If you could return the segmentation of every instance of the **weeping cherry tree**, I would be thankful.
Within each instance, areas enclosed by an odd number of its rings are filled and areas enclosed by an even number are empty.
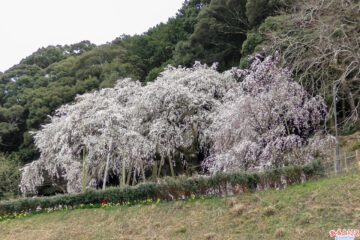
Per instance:
[[[327,110],[323,99],[318,96],[312,96],[306,92],[302,86],[292,80],[290,72],[277,66],[277,54],[264,58],[259,55],[255,56],[250,69],[242,70],[243,82],[227,94],[223,104],[219,111],[213,114],[214,121],[207,132],[213,143],[211,153],[203,163],[203,167],[212,173],[220,171],[251,170],[261,170],[293,164],[302,164],[310,161],[317,157],[322,157],[328,154],[329,147],[334,138],[321,132],[327,115]]]
[[[25,194],[29,192],[36,193],[36,189],[44,182],[44,171],[55,181],[60,179],[66,183],[66,192],[79,192],[87,188],[97,188],[102,183],[104,189],[109,175],[118,177],[121,185],[129,184],[132,178],[133,185],[141,178],[146,181],[145,170],[149,169],[157,178],[160,174],[166,158],[171,170],[171,174],[175,176],[173,156],[177,154],[183,156],[182,151],[196,144],[195,149],[206,148],[208,138],[203,134],[212,122],[211,113],[215,112],[222,103],[223,98],[229,90],[237,85],[237,70],[220,73],[216,71],[216,65],[210,67],[196,63],[193,68],[173,67],[168,67],[155,82],[142,86],[139,82],[128,79],[119,80],[115,88],[104,89],[78,96],[73,104],[64,105],[56,111],[54,116],[50,117],[51,122],[43,126],[41,130],[34,133],[35,143],[41,153],[40,159],[25,166],[22,171],[21,191]],[[186,166],[186,157],[181,160]],[[159,164],[156,156],[160,156]]]

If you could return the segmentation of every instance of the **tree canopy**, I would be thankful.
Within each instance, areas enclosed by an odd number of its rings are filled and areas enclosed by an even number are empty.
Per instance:
[[[276,66],[277,61],[276,57],[268,57],[264,59],[260,54],[254,59],[250,69],[242,71],[244,79],[238,87],[229,91],[225,97],[226,101],[214,117],[214,121],[208,131],[213,140],[212,154],[203,162],[203,166],[211,172],[242,170],[262,170],[274,167],[280,167],[293,164],[303,164],[321,156],[326,156],[326,149],[323,145],[329,146],[334,139],[330,136],[326,136],[321,134],[327,113],[324,101],[320,96],[312,97],[297,83],[291,79],[291,73],[286,69],[281,69]]]
[[[225,93],[236,84],[236,79],[232,72],[218,73],[214,68],[210,68],[205,65],[196,64],[193,68],[178,68],[168,67],[155,82],[142,86],[139,81],[133,81],[129,79],[119,80],[114,88],[108,88],[78,96],[74,104],[67,104],[56,110],[49,124],[44,125],[40,131],[34,133],[35,143],[41,153],[40,159],[25,166],[22,175],[22,192],[33,192],[44,182],[43,171],[47,172],[52,178],[66,180],[68,192],[81,191],[81,172],[86,167],[86,186],[91,187],[97,187],[103,180],[107,164],[110,174],[121,179],[125,179],[125,174],[138,176],[142,173],[145,180],[144,171],[149,167],[159,164],[160,169],[168,158],[170,169],[175,165],[174,156],[179,155],[180,163],[185,165],[190,164],[191,159],[186,152],[191,151],[191,154],[200,154],[207,147],[205,131],[211,122],[210,116],[218,107]],[[87,156],[82,164],[81,155],[84,148]],[[108,165],[105,160],[108,154],[110,159]]]

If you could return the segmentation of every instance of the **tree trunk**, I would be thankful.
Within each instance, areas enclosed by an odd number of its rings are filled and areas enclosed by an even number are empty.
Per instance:
[[[131,163],[128,173],[126,184],[127,185],[131,184],[130,183],[131,175],[133,174],[131,174],[133,169],[133,165],[135,164]]]
[[[172,177],[175,177],[175,175],[172,162],[171,154],[169,154],[168,159],[169,160],[169,164],[171,172]]]
[[[340,165],[339,148],[339,143],[338,132],[337,119],[336,96],[337,98],[336,85],[334,85],[333,88],[333,97],[334,117],[335,133],[336,141],[335,156],[336,160],[335,169],[335,174],[337,175],[340,171]]]
[[[110,158],[110,153],[108,153],[107,158],[105,169],[103,180],[103,184],[102,189],[105,190],[106,186],[108,171],[109,164]]]
[[[133,173],[132,186],[134,186],[136,182],[136,170],[134,169]]]
[[[86,158],[86,149],[84,145],[83,149],[82,153],[83,151],[82,167],[82,192],[85,192],[86,190],[86,166],[85,162]]]
[[[341,100],[341,106],[342,110],[341,111],[342,115],[342,119],[345,120],[346,118],[347,113],[346,110],[345,101],[346,103],[345,99],[343,100]]]
[[[348,96],[348,99],[351,111],[352,116],[352,120],[355,121],[357,121],[359,116],[358,117],[358,112],[356,107],[355,105],[355,101],[353,95],[349,89],[347,96]]]
[[[158,161],[154,161],[154,163],[152,175],[152,181],[154,181],[154,183],[157,179],[157,165]]]
[[[164,161],[164,157],[162,156],[161,155],[160,165],[159,163],[159,168],[157,176],[159,179],[161,172],[162,166],[164,162],[162,161]]]
[[[103,181],[103,185],[102,189],[105,190],[106,186],[106,184],[108,177],[108,171],[110,159],[110,157],[112,149],[112,138],[110,143],[109,150],[107,157],[107,159],[105,169]]]
[[[122,177],[121,186],[125,186],[126,176],[126,169],[125,164],[123,161],[122,170]]]
[[[142,178],[143,182],[146,182],[145,170],[144,169],[143,163],[140,159],[140,166],[141,172],[143,179]]]

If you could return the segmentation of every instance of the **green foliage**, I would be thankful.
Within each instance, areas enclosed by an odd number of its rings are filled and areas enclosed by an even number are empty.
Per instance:
[[[359,124],[355,124],[353,121],[349,121],[343,125],[342,128],[342,132],[341,130],[342,135],[349,135],[355,133],[358,129],[359,131],[359,126],[356,126]]]
[[[323,168],[320,160],[318,160],[303,166],[294,166],[269,170],[262,173],[248,173],[244,172],[222,173],[218,173],[212,176],[204,176],[192,178],[178,177],[180,178],[166,178],[159,183],[148,182],[133,187],[111,188],[96,191],[92,190],[83,193],[59,195],[48,197],[25,198],[12,201],[6,201],[0,202],[0,216],[11,213],[25,211],[34,211],[39,207],[42,209],[46,208],[65,207],[65,206],[72,207],[82,204],[100,204],[104,199],[108,202],[115,203],[137,202],[149,199],[156,200],[172,200],[176,199],[189,198],[194,195],[227,195],[229,191],[234,193],[238,193],[241,188],[243,192],[270,187],[284,187],[281,182],[282,177],[286,179],[288,185],[302,182],[302,175],[307,180],[316,177],[323,176]],[[271,183],[275,181],[277,185]]]
[[[16,156],[14,155],[10,156],[8,155],[0,154],[0,199],[2,199],[5,195],[5,194],[9,195],[10,194],[14,196],[19,194],[18,186],[20,182],[20,174],[19,169],[21,166],[20,162]]]
[[[36,148],[34,144],[32,136],[28,133],[30,132],[24,132],[23,137],[23,141],[19,148],[17,155],[18,157],[19,155],[19,160],[23,163],[28,163],[32,161],[33,159],[37,159],[39,157],[39,153]]]
[[[45,48],[41,48],[31,55],[20,62],[21,64],[30,65],[35,65],[43,69],[49,66],[53,63],[58,62],[62,60],[71,55],[79,55],[87,51],[89,51],[96,46],[88,41],[82,41],[82,42],[68,46],[69,45],[61,46],[60,45],[54,46],[50,46]]]
[[[263,40],[262,35],[256,32],[248,32],[247,37],[242,46],[242,48],[241,53],[243,57],[248,56],[256,52],[255,48],[261,43],[262,43]]]
[[[267,38],[269,33],[274,32],[280,32],[284,30],[286,25],[289,21],[288,16],[280,13],[280,15],[274,16],[279,9],[286,10],[291,7],[290,1],[286,0],[255,0],[253,1],[248,1],[246,7],[246,13],[249,23],[253,28],[247,32],[247,37],[243,44],[242,44],[240,64],[239,63],[240,68],[247,68],[250,66],[251,62],[248,61],[248,57],[256,53],[265,51],[265,54],[273,54],[269,49]],[[278,50],[282,50],[280,46]]]
[[[202,7],[193,33],[188,40],[178,43],[174,55],[174,59],[176,64],[188,66],[194,63],[195,60],[199,60],[208,64],[212,64],[214,62],[220,62],[220,69],[224,69],[238,64],[240,57],[240,51],[242,42],[246,39],[246,34],[248,27],[245,11],[246,0],[212,0],[209,4]]]
[[[179,12],[175,18],[170,18],[166,24],[160,24],[155,27],[150,29],[146,34],[124,39],[125,45],[128,50],[130,55],[138,57],[138,62],[140,62],[144,75],[142,75],[140,79],[145,79],[148,75],[148,79],[150,79],[156,75],[154,68],[161,69],[165,63],[173,58],[173,53],[178,42],[186,40],[194,30],[194,25],[197,21],[196,18],[199,12],[199,8],[197,6],[203,1],[199,0],[192,0],[184,3],[183,8],[179,10]],[[153,70],[153,73],[149,73]]]
[[[280,8],[284,8],[290,5],[291,2],[288,0],[248,0],[246,4],[246,15],[248,19],[250,26],[254,27],[262,23],[265,18],[269,16],[274,14],[276,10]]]
[[[258,50],[257,46],[262,43],[263,39],[262,35],[258,33],[258,28],[268,16],[273,16],[280,10],[289,8],[291,2],[287,0],[212,0],[201,8],[194,31],[187,40],[178,42],[174,54],[174,60],[177,65],[191,66],[195,60],[199,60],[210,65],[214,62],[220,62],[219,70],[227,69],[233,66],[238,66],[241,59],[241,66],[244,67],[248,65],[247,56]]]
[[[324,175],[324,167],[321,163],[321,160],[318,159],[309,164],[304,166],[302,169],[305,175],[311,177],[316,177],[318,175]]]
[[[262,34],[261,34],[257,31],[254,30],[247,32],[247,36],[245,41],[243,42],[241,52],[241,57],[239,67],[243,69],[246,69],[250,67],[251,63],[251,61],[249,61],[249,57],[255,53],[256,52],[262,52],[263,48],[264,47],[260,44],[264,41]]]
[[[52,196],[56,194],[62,194],[66,192],[66,183],[61,179],[57,179],[56,184],[55,183],[53,179],[48,175],[46,171],[43,171],[44,182],[41,186],[36,189],[37,191],[39,196]]]
[[[21,139],[21,128],[24,123],[24,119],[23,121],[25,111],[23,106],[19,105],[17,103],[8,108],[6,108],[0,107],[0,149],[4,149],[7,148],[12,149],[16,149],[17,140],[18,141],[22,140]]]
[[[360,149],[360,142],[355,142],[351,147],[351,151],[355,151]]]
[[[266,34],[270,32],[280,32],[286,30],[286,27],[289,21],[289,16],[285,15],[281,15],[277,16],[270,16],[265,19],[259,26],[258,31],[261,34]]]
[[[160,73],[164,71],[165,67],[172,64],[174,62],[171,60],[169,60],[165,62],[159,67],[153,68],[148,74],[146,77],[146,82],[150,82],[155,80],[159,75]]]
[[[254,26],[258,24],[265,18],[268,13],[268,0],[249,0],[246,5],[246,14],[248,18],[248,20],[251,26]]]

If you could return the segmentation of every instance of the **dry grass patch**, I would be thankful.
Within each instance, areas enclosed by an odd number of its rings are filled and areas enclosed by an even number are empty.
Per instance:
[[[214,240],[219,239],[217,235],[218,234],[212,233],[208,233],[204,235],[205,240]]]
[[[269,217],[275,215],[276,211],[275,207],[271,206],[267,207],[266,207],[263,212],[263,215],[267,217]]]
[[[234,207],[230,209],[231,214],[235,216],[241,216],[244,212],[246,208],[245,207],[243,204],[235,204],[237,205],[233,206]]]

